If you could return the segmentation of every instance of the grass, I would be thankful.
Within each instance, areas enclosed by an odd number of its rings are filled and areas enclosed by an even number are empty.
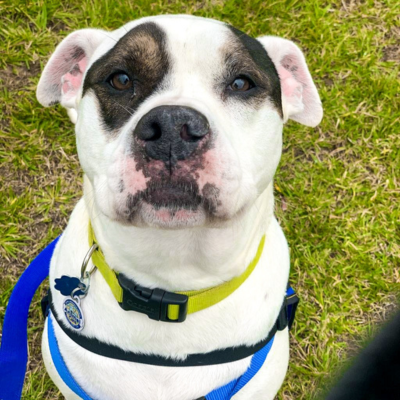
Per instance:
[[[85,27],[117,28],[127,21],[144,16],[163,13],[187,13],[224,20],[253,36],[271,34],[295,40],[303,49],[323,102],[325,114],[322,124],[313,130],[290,122],[284,132],[284,152],[276,180],[276,211],[291,247],[292,267],[291,279],[302,300],[292,336],[292,358],[287,379],[278,396],[280,400],[316,398],[334,370],[341,366],[348,355],[353,354],[395,307],[400,281],[400,224],[398,172],[400,168],[400,68],[400,4],[397,0],[335,1],[329,2],[292,0],[273,2],[254,0],[208,0],[200,2],[172,0],[147,1],[94,0],[86,2],[53,0],[0,2],[0,97],[2,106],[0,120],[0,322],[3,318],[10,290],[31,258],[66,226],[68,216],[81,194],[81,173],[76,153],[73,129],[64,111],[59,107],[43,109],[35,99],[35,90],[41,70],[56,44],[71,31]],[[45,373],[40,356],[40,338],[42,325],[38,293],[31,308],[29,331],[30,358],[23,399],[61,399],[60,395]]]

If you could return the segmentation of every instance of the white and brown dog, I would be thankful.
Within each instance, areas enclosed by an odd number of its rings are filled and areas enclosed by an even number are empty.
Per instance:
[[[261,238],[265,235],[265,246],[257,267],[243,284],[223,301],[191,315],[182,323],[155,321],[143,313],[122,310],[102,274],[92,273],[89,293],[80,303],[86,325],[79,334],[130,352],[181,360],[191,354],[207,353],[224,348],[255,344],[267,336],[280,311],[289,276],[289,254],[286,240],[274,216],[273,177],[281,156],[283,124],[289,119],[315,127],[322,119],[321,102],[301,51],[292,41],[270,36],[254,39],[222,22],[190,16],[168,15],[140,19],[112,32],[90,29],[76,31],[64,39],[46,65],[37,90],[38,100],[45,106],[61,102],[76,125],[77,150],[84,173],[84,197],[77,204],[53,255],[50,272],[51,291],[54,311],[60,320],[65,320],[63,306],[66,297],[54,288],[54,281],[62,276],[79,277],[82,262],[88,250],[88,224],[89,220],[108,264],[114,271],[147,288],[159,288],[171,292],[200,289],[217,286],[241,274],[255,255]],[[77,383],[94,399],[191,400],[201,397],[243,374],[249,366],[251,357],[228,363],[180,368],[131,362],[102,356],[79,346],[55,321],[54,330],[62,357]],[[286,329],[277,333],[267,360],[254,378],[234,396],[235,400],[272,400],[284,380],[289,358],[288,333]],[[80,398],[61,379],[50,354],[47,334],[43,336],[43,353],[48,372],[67,400]]]

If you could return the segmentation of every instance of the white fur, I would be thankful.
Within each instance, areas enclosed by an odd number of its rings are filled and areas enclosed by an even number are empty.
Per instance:
[[[50,283],[62,275],[79,276],[81,263],[88,249],[87,228],[90,219],[109,266],[145,286],[163,288],[170,291],[191,290],[218,285],[240,274],[255,255],[261,236],[266,235],[264,251],[256,268],[244,284],[225,300],[209,308],[191,315],[181,324],[171,324],[150,320],[146,315],[121,310],[100,272],[93,273],[89,294],[81,303],[85,319],[84,335],[96,337],[130,351],[157,354],[182,360],[187,354],[206,352],[229,346],[255,343],[267,336],[279,313],[289,274],[289,254],[286,240],[273,214],[273,177],[281,155],[283,120],[269,102],[257,110],[230,100],[224,104],[213,89],[213,76],[224,67],[221,52],[230,33],[221,22],[186,16],[161,16],[135,21],[114,32],[86,31],[87,41],[78,35],[80,42],[94,44],[85,48],[87,67],[113,47],[118,39],[142,21],[155,21],[166,31],[173,67],[168,79],[168,88],[150,96],[111,139],[104,131],[95,94],[91,91],[81,98],[82,87],[74,89],[74,101],[67,104],[76,114],[76,129],[78,154],[85,174],[83,199],[77,204],[66,229],[56,248],[51,264]],[[215,147],[207,153],[207,167],[196,176],[200,189],[207,183],[215,184],[220,191],[220,203],[216,212],[217,222],[209,222],[204,210],[179,220],[172,216],[163,221],[159,211],[147,207],[141,210],[141,223],[134,225],[118,221],[118,211],[125,207],[127,194],[147,184],[146,178],[136,168],[128,149],[132,142],[132,131],[142,116],[159,105],[180,105],[193,107],[207,117],[214,135]],[[242,374],[249,366],[250,358],[231,363],[212,366],[175,368],[138,364],[105,358],[86,351],[71,341],[55,322],[55,333],[65,362],[79,384],[95,399],[191,400],[205,395]],[[235,396],[235,400],[262,400],[273,399],[284,378],[288,362],[288,339],[287,330],[278,333],[266,362],[255,378]],[[43,335],[44,360],[50,375],[67,399],[77,398],[60,380],[49,355],[47,338]],[[46,91],[49,80],[45,69],[38,91],[39,100],[47,106],[54,97],[54,86]],[[297,117],[307,109],[307,121],[317,122],[308,103],[300,108],[294,99],[296,111],[291,113]],[[64,296],[53,289],[54,307],[61,318]],[[121,193],[116,189],[122,176],[132,186]],[[61,60],[59,55],[50,59],[48,71],[55,70],[51,60]],[[75,43],[72,36],[64,40],[69,46]],[[61,82],[67,69],[59,67]],[[287,111],[290,100],[282,98]],[[290,89],[299,84],[290,79]],[[319,97],[309,100],[318,104]],[[62,43],[56,51],[65,47]],[[268,50],[270,46],[262,40]]]

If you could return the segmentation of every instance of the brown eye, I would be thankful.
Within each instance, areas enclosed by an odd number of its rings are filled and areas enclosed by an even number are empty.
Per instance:
[[[229,89],[233,91],[246,91],[250,89],[254,86],[250,80],[244,77],[237,77],[228,87]]]
[[[124,73],[119,73],[115,74],[111,77],[110,82],[111,86],[116,89],[122,91],[122,90],[126,90],[132,87],[133,82],[132,81],[128,75]]]

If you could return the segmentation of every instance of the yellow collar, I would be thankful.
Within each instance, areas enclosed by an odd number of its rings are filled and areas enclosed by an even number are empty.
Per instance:
[[[150,289],[142,287],[126,277],[122,274],[116,272],[110,268],[106,261],[103,253],[99,247],[93,252],[92,257],[93,264],[98,269],[109,286],[115,298],[122,308],[126,310],[133,310],[147,314],[152,319],[170,322],[181,322],[185,320],[187,314],[191,314],[202,310],[218,303],[230,295],[245,282],[255,268],[261,256],[265,241],[265,235],[261,238],[256,255],[242,274],[225,283],[214,287],[191,291],[173,292],[169,292],[159,289]],[[91,223],[89,222],[89,245],[92,246],[97,243]]]

